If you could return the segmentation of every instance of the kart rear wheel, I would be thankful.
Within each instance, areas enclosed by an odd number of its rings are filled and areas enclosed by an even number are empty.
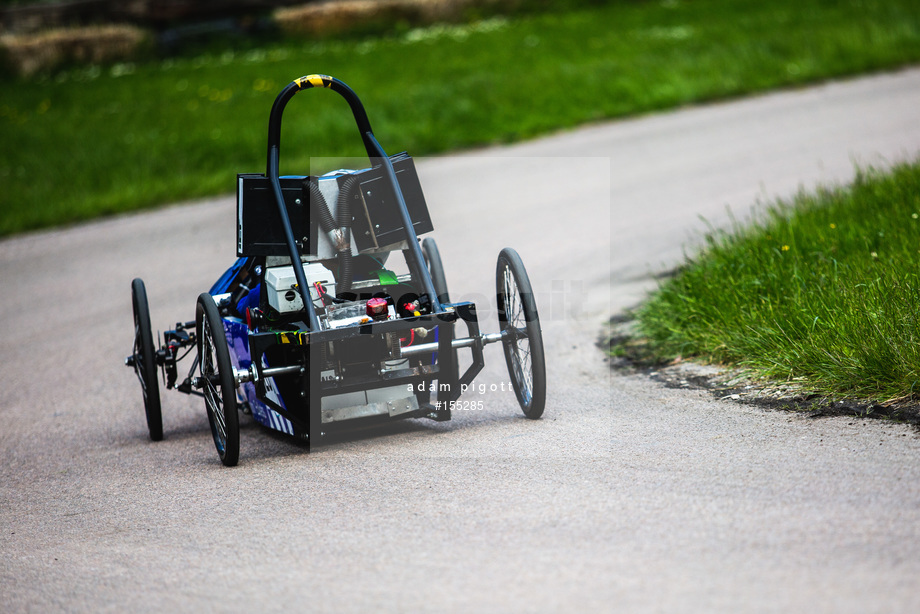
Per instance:
[[[156,357],[156,351],[151,331],[149,309],[144,282],[139,278],[135,278],[132,282],[132,300],[135,331],[134,343],[132,353],[134,370],[141,384],[144,402],[146,418],[150,439],[154,441],[163,440],[162,416],[158,380]]]
[[[427,263],[436,295],[440,304],[450,303],[449,293],[443,265],[437,245],[434,239],[429,237],[424,239],[421,244],[423,255]],[[452,381],[457,382],[459,379],[459,373],[458,350],[452,350],[453,356],[453,366],[451,375]],[[425,380],[425,389],[428,391],[432,380]],[[429,395],[425,402],[430,402],[430,395]]]
[[[522,410],[527,418],[538,419],[544,412],[546,384],[544,350],[538,312],[530,281],[520,257],[514,249],[506,248],[499,253],[496,274],[498,313],[501,331],[503,336],[502,343],[512,385]]]
[[[196,309],[196,325],[198,345],[200,380],[214,442],[221,461],[225,466],[234,466],[238,463],[240,441],[237,405],[236,386],[226,338],[221,318],[213,298],[206,292],[199,296]]]
[[[437,245],[434,239],[430,238],[425,238],[422,242],[422,246],[423,255],[427,263],[437,297],[440,303],[450,303],[448,288],[442,262]]]

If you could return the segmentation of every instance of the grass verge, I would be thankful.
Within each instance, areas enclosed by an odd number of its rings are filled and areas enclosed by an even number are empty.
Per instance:
[[[31,79],[0,78],[0,236],[189,198],[231,192],[237,172],[258,172],[264,168],[267,116],[276,93],[294,77],[315,72],[335,75],[351,85],[363,99],[380,142],[392,152],[405,149],[416,155],[520,139],[586,122],[907,64],[920,60],[920,14],[914,0],[829,2],[816,0],[772,0],[758,4],[733,0],[628,2],[511,19],[497,18],[462,26],[434,26],[385,37],[303,43],[287,41],[244,51],[231,49],[178,60],[81,68]],[[282,172],[304,172],[311,156],[360,157],[360,141],[344,102],[332,94],[311,92],[288,108],[282,146]]]
[[[668,279],[635,314],[638,339],[620,338],[613,352],[657,364],[690,357],[742,368],[753,376],[792,384],[797,389],[828,397],[860,399],[869,404],[915,404],[920,397],[920,332],[917,307],[920,297],[920,163],[898,165],[889,172],[862,171],[851,186],[801,195],[791,201],[774,203],[755,224],[709,235],[704,248]]]

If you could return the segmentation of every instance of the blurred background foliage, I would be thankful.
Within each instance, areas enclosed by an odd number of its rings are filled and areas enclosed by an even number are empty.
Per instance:
[[[114,24],[142,32],[141,40],[128,57],[63,56],[54,67],[39,67],[27,75],[8,66],[0,81],[0,236],[176,201],[233,191],[236,173],[264,170],[268,111],[277,92],[294,78],[311,73],[331,74],[351,85],[363,100],[379,140],[391,154],[406,149],[415,156],[523,139],[578,124],[910,64],[920,60],[920,12],[914,0],[872,1],[774,0],[753,4],[737,0],[682,0],[601,2],[582,0],[457,1],[447,14],[410,8],[431,1],[407,0],[403,3],[361,3],[400,12],[385,19],[350,17],[343,31],[329,26],[312,33],[281,26],[286,11],[341,10],[346,5],[321,3],[236,14],[224,12],[177,21]],[[308,92],[294,100],[286,112],[282,143],[282,173],[301,173],[325,170],[311,167],[311,157],[333,158],[329,165],[364,154],[345,102],[330,92]],[[49,35],[54,29],[15,33],[7,29],[0,38]],[[99,22],[65,26],[76,31],[107,27]],[[290,23],[302,23],[303,12],[288,13]]]

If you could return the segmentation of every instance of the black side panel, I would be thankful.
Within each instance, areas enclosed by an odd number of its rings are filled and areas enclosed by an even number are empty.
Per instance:
[[[237,181],[237,256],[288,256],[288,249],[269,180],[262,174],[239,174]],[[296,240],[301,242],[301,253],[311,253],[310,246],[315,239],[311,239],[309,213],[307,207],[309,203],[297,203],[302,200],[302,178],[282,178],[280,181],[284,200]]]
[[[361,196],[360,200],[361,206],[356,207],[353,212],[354,220],[352,230],[353,239],[359,250],[373,249],[386,246],[406,240],[407,235],[384,170],[382,166],[377,166],[359,172]],[[406,204],[416,235],[431,232],[433,227],[420,182],[412,158],[403,153],[391,157],[395,173]]]

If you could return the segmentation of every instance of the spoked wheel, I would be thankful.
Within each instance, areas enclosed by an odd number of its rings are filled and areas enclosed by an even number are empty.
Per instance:
[[[212,297],[208,293],[199,295],[196,311],[196,324],[198,344],[200,377],[209,421],[216,449],[223,464],[227,466],[234,466],[238,462],[240,441],[236,389],[228,347],[220,315]]]
[[[132,352],[133,364],[134,369],[142,388],[147,424],[151,440],[158,441],[163,439],[162,415],[157,373],[156,354],[151,329],[149,310],[145,287],[141,279],[137,278],[132,281],[132,297],[135,331],[134,343]]]
[[[422,251],[428,265],[435,291],[440,303],[450,303],[446,278],[442,262],[437,245],[434,239],[427,238],[422,241]]]
[[[545,360],[541,329],[535,300],[529,279],[520,257],[514,249],[506,248],[499,253],[496,272],[498,312],[504,352],[513,388],[525,416],[532,419],[538,418],[543,414],[545,403]]]

